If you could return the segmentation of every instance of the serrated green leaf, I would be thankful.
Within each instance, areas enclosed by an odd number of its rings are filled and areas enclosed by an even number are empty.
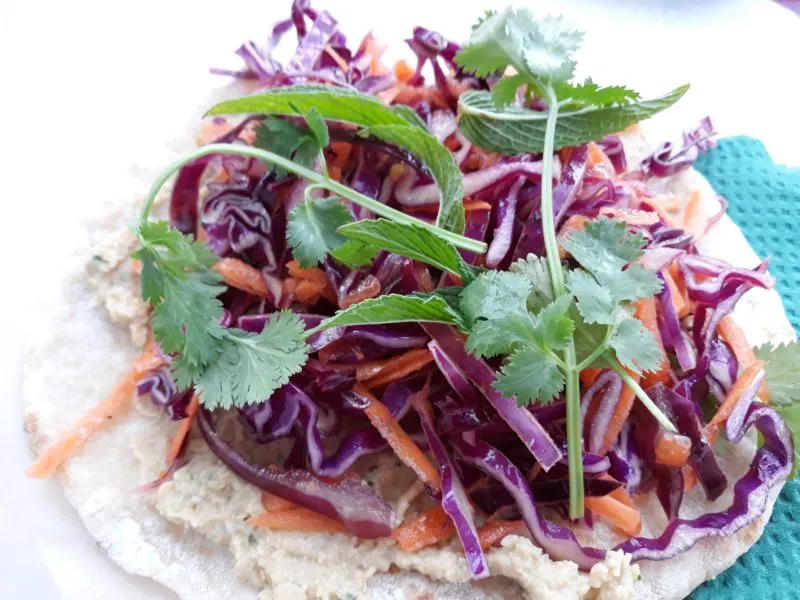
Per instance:
[[[327,147],[330,141],[329,134],[325,121],[316,107],[314,107],[302,114],[304,115],[309,131],[313,136],[319,149]]]
[[[624,105],[639,100],[640,96],[637,92],[624,86],[614,86],[600,87],[589,78],[582,84],[563,83],[555,87],[556,95],[560,101],[567,102],[571,105],[592,106]]]
[[[516,346],[535,343],[537,334],[535,320],[528,314],[504,314],[498,318],[490,320],[478,320],[471,328],[466,344],[466,349],[471,353],[479,358],[496,356],[502,354],[509,354]]]
[[[604,272],[617,272],[622,270],[627,264],[636,260],[642,255],[645,241],[641,234],[629,234],[625,222],[607,217],[601,216],[586,223],[583,229],[571,231],[562,242],[563,247],[586,269],[593,273]]]
[[[635,372],[640,373],[644,371],[657,371],[662,357],[661,352],[651,332],[645,328],[641,322],[633,318],[626,318],[617,325],[610,339],[609,344],[614,351],[619,362],[624,366]]]
[[[518,273],[524,276],[531,282],[532,288],[532,292],[528,299],[528,309],[534,313],[539,311],[548,304],[553,301],[553,293],[552,284],[546,259],[530,253],[526,258],[518,260],[511,264],[509,269],[511,272]]]
[[[796,342],[774,346],[769,343],[755,348],[754,351],[758,359],[765,362],[766,379],[770,397],[770,403],[774,406],[779,406],[800,404],[800,343]]]
[[[531,402],[538,402],[542,404],[548,404],[563,391],[565,381],[564,376],[552,356],[546,355],[534,346],[527,346],[512,354],[503,366],[493,385],[499,391],[507,396],[514,397],[519,405],[523,406]]]
[[[532,111],[511,105],[498,109],[489,91],[467,91],[459,97],[459,130],[470,142],[483,149],[509,155],[524,153],[538,153],[543,151],[547,116],[547,112]],[[557,118],[554,145],[556,150],[598,139],[608,134],[619,132],[631,125],[649,118],[671,106],[685,94],[689,86],[684,85],[658,98],[633,102],[620,106],[585,107],[561,110]]]
[[[290,377],[301,370],[307,359],[308,347],[303,340],[304,324],[297,315],[284,311],[267,323],[261,333],[255,334],[238,330],[226,330],[220,346],[220,355],[193,382],[204,406],[209,409],[239,407],[263,401],[271,396],[274,391],[288,382]]]
[[[570,290],[574,295],[577,301],[577,308],[586,323],[610,324],[614,322],[617,304],[609,291],[600,285],[593,275],[583,270],[573,270],[568,273],[568,279],[567,283]]]
[[[256,130],[256,136],[254,142],[254,146],[277,154],[287,159],[292,160],[307,168],[313,168],[315,159],[319,152],[320,147],[317,140],[311,132],[305,128],[285,120],[272,117],[266,119]],[[280,167],[275,167],[275,172],[278,177],[284,178],[287,174],[286,170]]]
[[[478,275],[479,270],[465,262],[454,246],[429,230],[414,224],[406,224],[384,219],[358,221],[338,228],[340,234],[371,246],[419,261],[444,271],[448,271],[462,278],[466,284],[470,282]]]
[[[351,325],[400,323],[405,322],[434,322],[451,324],[463,328],[463,320],[460,314],[451,308],[446,300],[434,294],[426,296],[420,294],[407,296],[396,294],[388,294],[360,302],[338,312],[323,322],[324,328]]]
[[[340,263],[351,268],[356,268],[369,265],[373,262],[378,251],[376,247],[352,239],[345,242],[345,243],[329,252],[330,256]]]
[[[288,220],[286,237],[295,257],[303,267],[313,266],[323,261],[328,253],[338,248],[348,240],[338,232],[338,228],[352,221],[352,216],[349,210],[335,197],[329,197],[315,200],[309,199],[295,207],[289,215]]]
[[[598,273],[597,277],[600,282],[611,294],[616,302],[633,301],[650,297],[661,292],[662,284],[656,273],[638,265],[630,265],[624,271],[613,273]]]
[[[418,118],[413,117],[407,108],[388,107],[375,97],[349,89],[330,86],[309,84],[276,88],[265,93],[224,101],[211,108],[207,114],[238,114],[243,113],[291,115],[302,115],[315,108],[324,119],[350,123],[364,128],[362,132],[403,148],[419,158],[430,172],[441,191],[441,203],[437,223],[439,227],[461,234],[464,228],[464,213],[462,201],[463,189],[460,171],[450,151],[429,134]]]
[[[553,350],[559,350],[565,348],[572,340],[575,323],[569,316],[569,311],[572,304],[572,297],[565,293],[540,311],[536,317],[535,336],[541,347]]]
[[[460,300],[460,309],[471,324],[480,319],[494,320],[505,314],[523,314],[527,312],[526,303],[531,290],[531,285],[528,279],[520,274],[498,271],[489,271],[482,274],[463,289]]]
[[[516,100],[518,88],[528,83],[528,78],[522,74],[513,75],[501,78],[494,86],[491,90],[492,97],[496,106],[501,107],[511,104]]]

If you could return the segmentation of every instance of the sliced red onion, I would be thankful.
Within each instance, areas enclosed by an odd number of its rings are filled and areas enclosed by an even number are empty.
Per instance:
[[[304,507],[342,522],[346,529],[356,536],[365,539],[373,539],[391,535],[394,521],[394,510],[382,500],[361,480],[349,478],[336,483],[328,483],[306,471],[297,469],[284,471],[252,464],[230,447],[216,432],[211,422],[210,415],[205,408],[198,410],[198,423],[202,434],[214,454],[241,478],[257,487]]]
[[[461,369],[453,362],[436,341],[431,341],[428,345],[436,365],[451,387],[462,401],[466,404],[471,406],[475,406],[479,404],[479,397],[475,389]]]
[[[495,227],[492,240],[487,251],[485,261],[487,267],[496,269],[506,256],[511,248],[517,204],[520,189],[525,181],[522,177],[513,183],[508,191],[498,202],[495,207]]]
[[[426,322],[423,327],[434,340],[438,342],[443,352],[472,379],[504,420],[519,437],[525,446],[539,462],[544,470],[548,470],[562,458],[562,452],[549,434],[529,411],[519,407],[514,400],[505,397],[492,386],[496,376],[493,369],[485,362],[472,356],[466,351],[463,341],[452,327]]]

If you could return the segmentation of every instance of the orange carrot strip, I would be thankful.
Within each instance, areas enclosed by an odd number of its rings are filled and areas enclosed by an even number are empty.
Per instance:
[[[619,399],[610,419],[604,438],[602,454],[607,453],[620,433],[625,422],[628,418],[634,403],[635,395],[633,391],[628,385],[624,385]],[[640,376],[631,372],[628,373],[638,382]]]
[[[392,536],[397,542],[401,549],[407,552],[416,552],[426,547],[448,540],[455,535],[455,529],[452,520],[438,503],[417,516],[406,521],[394,530]]]
[[[631,536],[637,536],[641,531],[642,522],[640,512],[636,509],[626,505],[609,495],[601,497],[586,497],[584,501],[587,508],[593,511],[596,515],[605,520],[613,525],[626,535]]]
[[[744,391],[751,385],[753,381],[763,368],[764,365],[762,361],[756,360],[747,367],[738,378],[722,403],[718,408],[711,420],[705,428],[705,432],[711,443],[716,439],[719,430],[721,426],[731,414],[738,403]]]
[[[684,481],[684,491],[687,492],[693,489],[698,482],[699,481],[695,470],[691,465],[687,465],[682,468],[682,473]]]
[[[660,431],[656,437],[655,450],[655,461],[659,464],[672,467],[684,467],[688,462],[691,449],[691,440],[685,436],[675,434],[668,432]]]
[[[477,529],[481,548],[485,550],[498,545],[506,536],[518,533],[525,526],[523,520],[514,520],[510,521],[502,520],[489,521]]]
[[[272,295],[266,283],[262,274],[259,270],[236,258],[223,258],[215,264],[212,268],[221,275],[226,283],[232,287],[242,290],[265,299],[272,300]]]
[[[667,209],[665,205],[660,202],[656,199],[647,199],[648,203],[658,215],[668,226],[681,228],[682,225]]]
[[[145,350],[135,361],[131,369],[122,376],[108,395],[84,415],[47,448],[40,455],[28,469],[27,476],[31,478],[43,479],[51,476],[67,460],[77,453],[86,441],[102,426],[122,414],[130,405],[138,381],[152,370],[164,365],[165,361],[155,353],[153,344],[149,344]]]
[[[584,386],[590,386],[597,378],[601,372],[601,368],[588,368],[581,371],[580,375],[580,379]]]
[[[674,308],[679,318],[686,316],[692,312],[691,306],[682,293],[668,269],[661,272],[668,287]]]
[[[264,491],[262,491],[261,498],[261,503],[264,509],[269,512],[274,511],[284,511],[297,508],[297,505],[292,502],[282,498],[274,494]]]
[[[433,361],[433,357],[427,348],[411,350],[398,357],[388,359],[386,363],[380,371],[368,379],[364,381],[364,385],[368,388],[378,387],[402,378],[420,369]]]
[[[352,144],[344,142],[334,142],[330,144],[331,151],[335,154],[335,158],[328,163],[329,168],[336,167],[343,170],[349,159],[352,149]]]
[[[491,210],[492,206],[488,203],[484,201],[470,201],[464,203],[464,210],[467,212],[479,210]]]
[[[345,308],[358,303],[364,300],[376,297],[380,293],[381,287],[380,281],[374,275],[367,275],[355,290],[344,296],[339,302],[340,308]]]
[[[341,523],[329,517],[301,507],[265,512],[251,517],[245,521],[249,525],[255,527],[263,527],[272,529],[305,532],[339,533],[347,531]]]
[[[665,382],[669,381],[669,362],[663,344],[658,325],[657,316],[657,308],[655,298],[649,297],[638,301],[634,304],[635,316],[653,336],[659,348],[661,356],[656,372],[646,372],[643,376],[643,383],[645,388],[659,382]]]
[[[394,68],[394,73],[396,78],[401,82],[405,83],[413,77],[415,70],[409,63],[404,60],[400,60],[395,63]]]
[[[561,244],[561,242],[564,238],[568,237],[571,231],[583,229],[585,225],[589,220],[586,216],[576,214],[569,217],[561,227],[557,235],[559,254],[562,259],[568,257],[569,253],[565,250]]]
[[[186,409],[187,417],[180,421],[177,431],[171,442],[167,453],[166,464],[169,465],[177,458],[190,431],[195,418],[196,413],[199,407],[199,397],[194,393]]]
[[[657,214],[649,211],[634,209],[623,208],[611,206],[612,207],[602,207],[598,213],[609,216],[623,221],[630,225],[651,225],[657,223],[659,219]]]
[[[349,65],[329,44],[325,46],[325,51],[337,64],[341,68],[344,73],[348,73],[349,69]]]
[[[744,333],[731,315],[727,315],[720,320],[717,330],[720,335],[730,347],[734,355],[742,366],[746,368],[758,360]],[[766,378],[759,387],[758,396],[759,400],[765,403],[769,403],[769,393],[766,381]]]
[[[708,218],[703,208],[701,194],[697,191],[693,191],[686,205],[683,215],[683,226],[684,230],[692,234],[693,238],[697,239],[705,233],[708,225]]]
[[[339,303],[335,293],[325,272],[318,268],[313,267],[309,268],[302,268],[296,260],[287,262],[287,269],[290,276],[311,282],[318,286],[320,295],[335,306]]]
[[[367,389],[361,384],[356,384],[352,391],[370,401],[364,411],[371,423],[379,432],[393,450],[400,460],[412,469],[425,484],[435,491],[439,490],[441,486],[440,478],[438,470],[407,434],[386,407]]]
[[[587,146],[588,148],[588,166],[587,173],[606,178],[614,174],[615,172],[613,165],[608,157],[602,149],[595,142],[589,142]]]
[[[633,499],[624,487],[620,486],[620,487],[607,494],[611,497],[615,499],[623,504],[632,508],[636,508]],[[614,478],[607,474],[600,476],[601,479],[610,480],[614,480]]]

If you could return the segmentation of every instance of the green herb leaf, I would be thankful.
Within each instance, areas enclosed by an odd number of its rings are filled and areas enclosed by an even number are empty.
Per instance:
[[[518,74],[501,78],[491,90],[493,100],[496,106],[501,107],[511,104],[516,100],[518,89],[522,86],[528,84],[528,78],[522,74]]]
[[[537,21],[530,10],[525,8],[510,8],[501,13],[487,16],[474,28],[470,40],[455,57],[456,63],[465,71],[481,77],[504,71],[509,65],[532,81],[540,80],[560,82],[569,80],[573,75],[575,63],[571,56],[579,47],[583,34],[566,26],[562,17],[547,16]]]
[[[308,199],[294,208],[288,216],[287,231],[287,242],[292,248],[294,257],[298,260],[303,267],[313,266],[323,261],[326,255],[346,243],[346,238],[338,232],[338,228],[352,221],[352,216],[349,210],[335,197],[318,199]]]
[[[562,243],[564,247],[583,267],[592,272],[616,272],[622,270],[627,264],[636,260],[642,255],[645,241],[641,234],[629,234],[626,225],[623,221],[602,216],[586,223],[583,229],[571,231],[569,235]]]
[[[422,262],[444,271],[448,271],[460,277],[467,283],[473,280],[480,271],[464,261],[455,246],[426,229],[412,224],[405,224],[383,219],[359,221],[340,227],[338,231],[342,235],[365,244]]]
[[[640,96],[637,92],[624,86],[612,86],[602,87],[595,83],[589,78],[584,83],[576,85],[568,83],[559,84],[555,89],[557,97],[568,106],[576,105],[581,106],[624,105],[639,100]]]
[[[314,168],[314,161],[323,147],[314,133],[303,127],[279,118],[267,118],[256,130],[256,136],[254,142],[255,147],[270,151],[309,169]],[[274,167],[277,177],[284,177],[288,174],[285,169],[278,167]]]
[[[661,354],[658,346],[651,332],[645,328],[641,322],[633,318],[626,318],[619,323],[610,339],[609,343],[620,363],[624,366],[638,373],[657,370],[661,359]]]
[[[531,285],[527,278],[519,274],[500,271],[489,271],[481,274],[478,278],[463,289],[460,300],[461,311],[471,324],[480,319],[494,320],[505,314],[523,314],[527,312],[526,303],[531,290]]]
[[[533,312],[537,312],[553,301],[553,289],[546,259],[530,253],[526,258],[518,260],[511,264],[509,270],[524,276],[531,282],[532,290],[528,300],[528,309]]]
[[[265,93],[221,102],[210,109],[207,114],[232,114],[243,113],[293,115],[303,115],[315,108],[323,119],[349,123],[361,126],[363,135],[370,135],[407,150],[419,158],[428,169],[441,191],[441,203],[436,225],[442,228],[459,234],[463,232],[465,220],[462,199],[463,188],[460,171],[450,151],[429,134],[419,118],[412,115],[409,107],[387,107],[377,98],[348,89],[322,85],[299,85],[290,87],[276,88]]]
[[[459,130],[472,143],[483,149],[510,155],[521,153],[538,153],[544,151],[544,139],[548,113],[529,110],[511,105],[501,109],[497,107],[491,93],[483,91],[467,91],[459,97]],[[618,132],[633,124],[649,118],[671,106],[685,94],[689,86],[683,85],[664,95],[651,100],[636,101],[621,105],[586,106],[566,109],[560,112],[556,123],[554,149],[577,145],[600,138],[608,134]]]
[[[536,339],[541,347],[554,350],[560,350],[566,347],[572,340],[575,324],[568,314],[572,303],[572,297],[566,294],[561,296],[543,309],[537,315],[535,333]]]
[[[597,323],[609,325],[614,322],[617,304],[609,291],[601,286],[592,274],[582,270],[574,270],[568,273],[568,287],[577,300],[577,307],[585,323]]]
[[[345,241],[345,243],[329,252],[330,256],[343,265],[354,268],[370,265],[377,255],[378,249],[362,242],[353,239]]]
[[[518,404],[522,406],[534,401],[544,404],[550,403],[564,388],[565,378],[553,356],[544,353],[534,346],[527,346],[512,354],[504,364],[493,385],[499,391],[510,397],[515,397]]]
[[[489,320],[479,320],[472,325],[465,347],[468,351],[478,357],[492,357],[503,354],[508,354],[521,345],[536,343],[536,324],[533,318],[527,314],[504,314],[495,319]]]
[[[317,146],[320,149],[327,147],[330,142],[329,133],[325,121],[316,107],[312,107],[311,109],[303,113],[310,132],[314,138]]]
[[[447,301],[438,295],[410,295],[388,294],[360,302],[338,312],[324,321],[321,328],[325,329],[340,326],[368,324],[381,324],[411,322],[431,322],[446,323],[464,328],[463,319],[459,313],[453,309]]]
[[[255,334],[234,329],[226,330],[220,346],[220,355],[198,375],[194,374],[194,385],[204,406],[209,409],[239,407],[263,401],[277,389],[288,382],[290,377],[301,370],[307,359],[308,348],[303,339],[304,324],[297,315],[283,310],[277,317],[269,321],[261,333]],[[184,358],[182,354],[176,361],[175,369],[180,375],[180,380],[185,380],[187,374],[182,374]]]

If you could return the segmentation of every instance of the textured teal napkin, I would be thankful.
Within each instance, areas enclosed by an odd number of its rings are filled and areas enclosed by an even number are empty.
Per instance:
[[[774,164],[760,141],[745,137],[723,138],[716,147],[696,161],[695,166],[710,182],[716,191],[729,201],[729,215],[740,227],[759,256],[771,256],[770,270],[778,279],[777,288],[782,297],[789,318],[796,331],[800,329],[800,245],[797,237],[800,232],[800,171]],[[698,588],[690,597],[694,600],[782,600],[800,597],[800,479],[788,483],[782,492],[762,538],[729,569],[715,579]]]

